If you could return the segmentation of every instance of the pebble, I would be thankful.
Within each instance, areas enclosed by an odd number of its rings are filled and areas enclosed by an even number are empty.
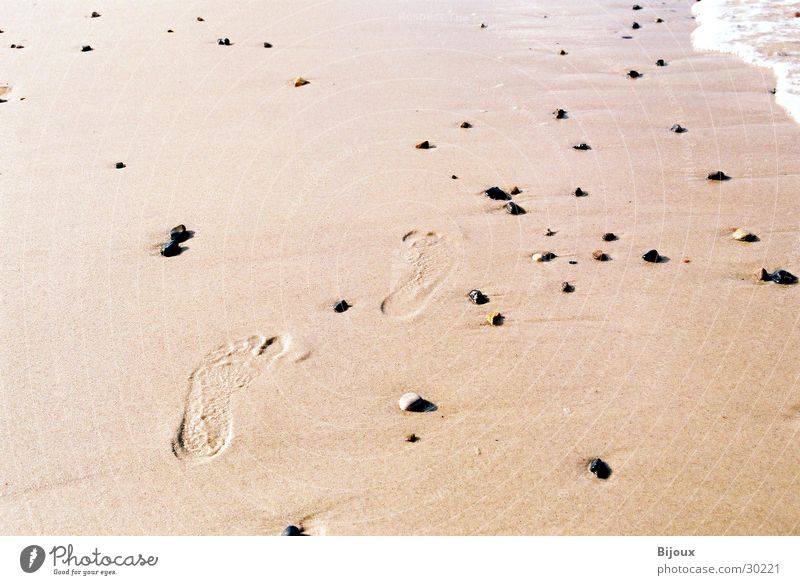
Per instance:
[[[168,28],[167,33],[172,33],[175,31],[171,29],[169,29]]]
[[[289,525],[281,532],[280,536],[302,536],[302,530],[294,525]]]
[[[489,302],[489,298],[483,293],[477,289],[473,289],[467,295],[470,300],[473,304],[480,305],[485,304]]]
[[[680,133],[684,133],[688,131],[687,129],[679,124],[675,123],[670,129],[672,132],[680,134]]]
[[[506,201],[511,199],[511,196],[503,190],[496,186],[488,188],[483,193],[488,197],[493,200],[502,200]]]
[[[402,395],[399,400],[398,403],[399,408],[404,411],[415,412],[424,412],[435,409],[431,403],[414,392],[409,392]]]
[[[654,263],[659,263],[662,259],[657,250],[653,249],[642,255],[642,259],[647,262]]]
[[[480,28],[483,29],[487,28],[487,25],[485,23],[481,23]]]
[[[562,50],[564,49],[560,50],[559,54],[562,56],[568,55],[568,53],[564,50]]]
[[[98,12],[92,12],[91,14],[91,18],[97,18],[101,16]]]
[[[785,285],[790,285],[798,283],[798,278],[790,272],[780,269],[770,274],[766,269],[762,268],[757,278],[762,281],[772,281],[778,284]]]
[[[467,128],[472,128],[472,124],[471,123],[467,121],[463,121],[460,125],[460,128],[469,129]]]
[[[592,258],[598,261],[608,261],[610,257],[601,250],[599,249],[592,252]]]
[[[486,319],[489,324],[493,326],[499,326],[503,324],[504,318],[502,314],[498,312],[495,312],[488,314]]]
[[[263,45],[264,48],[272,48],[273,46],[272,44],[268,42],[264,42]]]
[[[412,433],[408,435],[407,435],[405,439],[406,442],[414,443],[420,440],[420,439],[416,434]]]
[[[588,192],[587,192],[583,190],[579,187],[575,189],[574,193],[575,197],[583,197],[588,196]]]
[[[86,52],[93,51],[93,48],[89,45],[85,45],[81,47],[81,52]]]
[[[295,79],[294,84],[295,87],[300,87],[306,85],[310,83],[311,82],[301,77],[299,77]]]
[[[204,18],[199,16],[195,19],[199,22],[204,22]]]
[[[173,240],[179,243],[183,242],[187,240],[191,237],[191,233],[187,230],[185,224],[179,224],[170,230],[169,235],[171,240]]]
[[[544,235],[548,237],[551,237],[557,233],[553,231],[549,228],[548,227]]]
[[[428,149],[432,148],[428,140],[426,140],[416,144],[415,147],[417,149]]]
[[[525,209],[512,201],[508,201],[505,206],[506,212],[512,215],[522,215],[526,213]]]
[[[640,77],[644,75],[634,70],[630,70],[627,74],[628,77],[634,79],[635,79]]]
[[[611,474],[611,469],[609,465],[600,458],[596,458],[591,460],[588,468],[589,472],[593,474],[598,478],[604,480],[609,478]]]
[[[573,149],[585,151],[591,150],[591,146],[585,143],[579,143],[581,144],[573,145]]]
[[[634,6],[633,4],[632,10],[640,10],[643,8],[640,5],[636,4]]]
[[[218,45],[225,46],[230,46],[231,44],[229,38],[218,38],[217,41]]]
[[[167,257],[171,257],[179,255],[182,251],[178,241],[172,240],[163,245],[160,252],[162,256]]]
[[[117,169],[121,169],[126,167],[125,163],[121,162],[117,162],[115,165],[116,170]]]
[[[617,240],[618,238],[615,234],[611,232],[603,233],[602,240],[608,242]]]
[[[664,21],[663,19],[659,17],[654,20],[655,23],[663,23]]]
[[[512,195],[516,195],[521,193],[521,191],[516,185],[511,188],[510,193]]]
[[[550,251],[541,252],[533,254],[531,258],[535,262],[548,262],[556,258],[556,254]]]
[[[566,281],[562,283],[561,288],[562,292],[566,293],[570,293],[574,292],[575,289],[573,285]]]
[[[457,175],[451,175],[451,179],[455,180],[458,179]]]
[[[335,312],[340,313],[342,313],[346,311],[351,307],[346,300],[342,299],[335,304],[333,308]]]
[[[711,173],[707,176],[708,180],[717,181],[728,181],[731,177],[727,175],[722,171],[715,171],[717,172]]]
[[[563,109],[558,109],[553,112],[554,117],[557,119],[566,119],[567,117],[567,111]]]
[[[663,67],[667,65],[666,61],[663,59],[658,59],[655,63],[656,66]]]
[[[567,262],[571,265],[576,265],[578,262],[575,260],[570,260]]]
[[[634,21],[632,24],[631,28],[635,30],[635,29],[639,29],[642,27],[638,23]]]
[[[737,228],[731,235],[732,239],[739,241],[746,242],[756,242],[759,238],[754,234],[742,228]]]

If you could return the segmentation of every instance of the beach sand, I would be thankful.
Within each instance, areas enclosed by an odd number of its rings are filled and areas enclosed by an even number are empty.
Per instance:
[[[757,269],[799,271],[800,129],[773,100],[773,74],[730,56],[693,51],[690,3],[670,0],[635,11],[624,1],[287,2],[59,2],[8,2],[0,11],[3,100],[0,110],[1,393],[0,530],[5,534],[278,534],[289,523],[311,534],[800,534],[800,344],[797,309],[800,288],[754,281]],[[158,255],[170,228],[183,222],[195,234],[176,258]],[[494,185],[522,190],[512,198],[528,212],[514,217],[481,192]],[[431,413],[401,412],[397,400],[411,390],[437,406]],[[601,481],[586,470],[595,456],[609,463],[613,475]],[[748,244],[729,239],[735,226],[752,230],[761,240]],[[640,258],[653,247],[669,260],[654,265]],[[475,288],[491,300],[477,307],[465,296]],[[486,323],[486,314],[497,311],[506,318],[499,328]],[[555,251],[551,262],[533,263],[532,253]],[[733,178],[720,184],[705,178],[719,169]],[[353,306],[341,314],[332,309],[341,298]],[[591,259],[596,248],[611,256],[606,263]]]

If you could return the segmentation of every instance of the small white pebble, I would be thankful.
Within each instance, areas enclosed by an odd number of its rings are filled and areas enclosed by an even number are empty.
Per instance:
[[[420,396],[413,392],[408,392],[401,396],[398,402],[399,408],[404,411],[408,411],[417,403],[422,400]]]

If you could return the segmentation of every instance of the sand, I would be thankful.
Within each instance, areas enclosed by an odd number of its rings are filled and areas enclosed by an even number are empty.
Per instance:
[[[7,534],[278,534],[289,523],[315,534],[800,534],[800,427],[798,287],[756,282],[751,275],[762,267],[800,272],[797,238],[800,128],[774,102],[772,73],[725,55],[694,52],[689,3],[670,0],[633,12],[627,2],[348,2],[189,3],[63,2],[8,2],[0,11],[3,60],[0,148],[1,309],[0,530]],[[196,233],[178,257],[160,257],[169,229],[181,222]],[[528,212],[514,217],[481,192],[494,185],[522,190],[512,198]],[[401,412],[397,399],[412,390],[432,402],[435,412]],[[613,469],[607,481],[591,476],[586,466],[598,456]],[[753,231],[761,241],[740,243],[729,237],[736,226]],[[558,254],[550,263],[533,263],[530,255],[546,249]],[[669,261],[647,264],[640,256],[654,247]],[[465,295],[477,287],[491,299],[477,307]],[[501,327],[488,326],[485,315],[497,311],[506,318]],[[705,179],[718,169],[733,177],[722,184]],[[353,306],[341,314],[332,309],[341,298]],[[610,261],[591,259],[599,247]]]

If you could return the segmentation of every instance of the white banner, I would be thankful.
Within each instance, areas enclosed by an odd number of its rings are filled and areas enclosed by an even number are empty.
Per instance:
[[[238,585],[250,583],[339,583],[380,585],[556,583],[584,581],[588,583],[800,583],[799,537],[312,537],[296,538],[274,537],[0,537],[0,583],[162,583],[230,583]]]

